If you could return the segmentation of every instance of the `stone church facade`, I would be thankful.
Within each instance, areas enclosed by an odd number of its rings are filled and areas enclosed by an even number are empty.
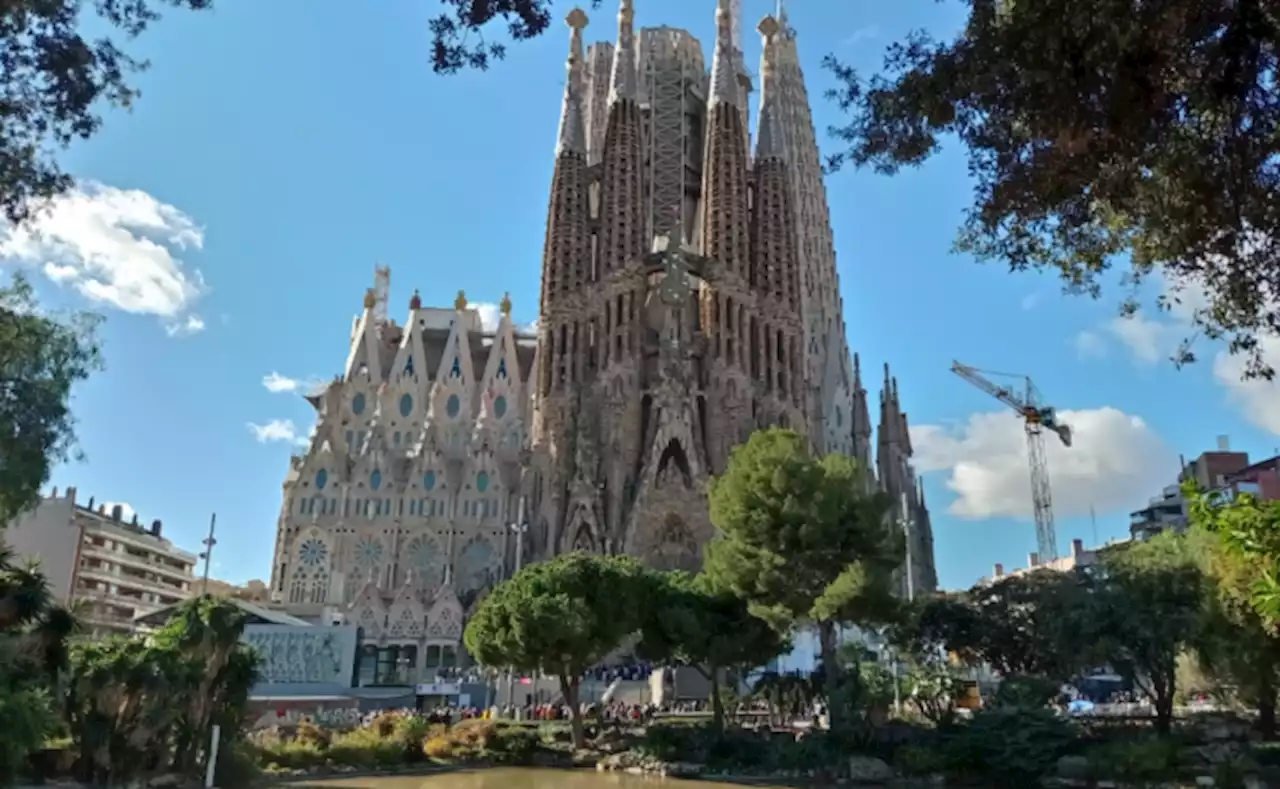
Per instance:
[[[911,546],[912,567],[903,573],[917,593],[936,587],[928,511],[911,466],[907,419],[886,366],[878,429],[873,429],[859,363],[848,352],[825,189],[793,31],[782,13],[762,21],[761,98],[753,136],[745,123],[749,90],[730,2],[721,0],[710,74],[681,47],[645,47],[671,30],[635,33],[632,0],[620,0],[615,43],[584,50],[585,13],[569,13],[570,48],[551,188],[537,329],[517,329],[505,297],[495,326],[486,326],[461,292],[452,309],[425,308],[415,293],[403,326],[386,316],[389,275],[383,269],[354,323],[346,366],[328,386],[310,396],[319,418],[306,453],[293,458],[285,482],[272,577],[273,596],[295,613],[337,617],[363,628],[365,639],[401,648],[422,668],[456,648],[467,610],[516,565],[575,550],[638,556],[655,567],[696,569],[714,530],[707,511],[706,483],[725,469],[731,449],[760,427],[787,426],[808,435],[817,451],[851,454],[892,497]],[[676,72],[662,58],[678,58],[687,91],[672,111],[666,76]],[[675,175],[658,167],[682,167],[680,189],[668,189]],[[687,116],[684,122],[659,128],[662,114]]]

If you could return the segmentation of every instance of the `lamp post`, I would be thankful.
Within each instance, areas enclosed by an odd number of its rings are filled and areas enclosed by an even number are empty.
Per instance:
[[[516,522],[509,524],[509,527],[516,536],[516,543],[513,575],[519,573],[522,567],[524,536],[528,528],[528,524],[526,520],[526,497],[521,496],[518,503],[518,512]],[[514,691],[514,670],[509,667],[507,678],[507,692],[506,697],[507,705],[515,708],[513,699]]]
[[[216,512],[211,517],[208,536],[202,543],[205,547],[205,551],[199,554],[199,558],[204,561],[201,595],[203,596],[208,594],[208,585],[210,572],[211,560],[213,549],[217,542],[215,538],[216,518]]]

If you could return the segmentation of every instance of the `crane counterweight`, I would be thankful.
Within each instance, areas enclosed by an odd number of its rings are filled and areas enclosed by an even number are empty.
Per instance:
[[[1011,408],[1023,419],[1028,445],[1028,453],[1031,476],[1032,498],[1039,556],[1042,561],[1052,561],[1058,558],[1056,534],[1044,436],[1045,429],[1054,432],[1066,447],[1072,446],[1072,432],[1070,426],[1058,421],[1056,409],[1040,404],[1037,390],[1028,376],[1016,376],[1024,383],[1024,392],[1020,394],[1012,388],[998,385],[990,380],[988,376],[1008,374],[986,372],[957,361],[952,364],[952,372]]]

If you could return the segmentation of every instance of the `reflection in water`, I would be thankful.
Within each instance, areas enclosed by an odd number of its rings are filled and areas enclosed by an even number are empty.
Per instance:
[[[412,777],[404,776],[373,778],[359,778],[309,782],[305,786],[295,785],[296,789],[638,789],[660,785],[690,785],[689,783],[611,773],[599,773],[591,771],[568,771],[533,769],[491,769]],[[696,789],[729,789],[727,784],[697,782]],[[770,787],[756,785],[755,789],[770,789]]]

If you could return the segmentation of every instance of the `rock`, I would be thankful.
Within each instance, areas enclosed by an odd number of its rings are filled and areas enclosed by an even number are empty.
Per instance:
[[[849,778],[854,783],[877,784],[892,781],[896,776],[895,771],[885,762],[878,758],[862,756],[854,756],[849,758]]]
[[[1081,780],[1090,778],[1092,770],[1088,759],[1082,756],[1068,755],[1060,758],[1057,763],[1056,771],[1057,777],[1073,780]]]

